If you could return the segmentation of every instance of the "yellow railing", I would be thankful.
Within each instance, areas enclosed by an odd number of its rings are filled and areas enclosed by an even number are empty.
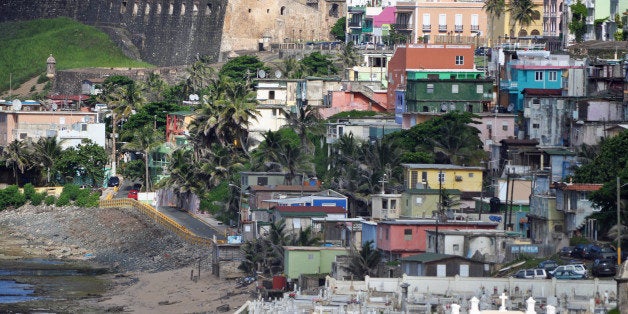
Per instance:
[[[175,233],[184,240],[189,243],[209,247],[212,245],[212,240],[195,235],[185,227],[181,225],[169,217],[158,211],[153,207],[147,204],[128,198],[120,198],[116,199],[101,200],[98,207],[105,208],[133,208],[145,214],[150,218],[164,226],[167,229]]]

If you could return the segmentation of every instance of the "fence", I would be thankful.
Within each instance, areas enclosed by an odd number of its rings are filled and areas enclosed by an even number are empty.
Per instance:
[[[176,234],[190,244],[201,245],[210,248],[212,245],[212,240],[195,235],[185,227],[181,225],[169,217],[158,211],[153,207],[147,204],[128,198],[121,198],[117,199],[111,199],[101,200],[98,207],[105,208],[133,208],[141,212],[163,226],[170,231]]]

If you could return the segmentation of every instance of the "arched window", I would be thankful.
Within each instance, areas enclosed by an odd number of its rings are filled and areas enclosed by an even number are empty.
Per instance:
[[[525,29],[521,29],[519,32],[518,37],[523,37],[527,36],[527,31]]]
[[[208,2],[205,9],[205,15],[210,15],[212,11],[212,4]]]
[[[181,14],[182,16],[185,15],[186,9],[186,7],[184,3],[182,3],[181,6],[180,16]]]
[[[540,34],[541,33],[537,30],[535,29],[531,31],[531,35],[534,36],[539,36]]]
[[[535,10],[535,12],[534,10],[531,16],[533,20],[539,20],[541,19],[541,15],[539,11]]]
[[[126,1],[123,1],[120,7],[120,13],[122,14],[126,13],[127,3]]]
[[[284,15],[285,14],[285,10],[286,10],[285,6],[282,6],[280,9],[280,15]]]

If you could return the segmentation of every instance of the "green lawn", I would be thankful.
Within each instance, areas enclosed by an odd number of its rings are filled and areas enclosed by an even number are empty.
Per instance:
[[[58,70],[74,68],[93,67],[152,67],[147,63],[138,61],[127,58],[106,34],[94,27],[84,25],[68,18],[58,18],[28,21],[0,23],[0,91],[5,91],[9,89],[11,76],[13,88],[33,77],[43,74],[46,69],[46,60],[51,53],[55,56]]]

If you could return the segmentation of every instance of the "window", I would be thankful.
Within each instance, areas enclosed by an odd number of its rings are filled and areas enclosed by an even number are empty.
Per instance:
[[[502,126],[502,130],[504,131],[508,131],[508,125],[507,124],[503,124]]]
[[[471,178],[475,177],[474,176],[474,173],[468,173],[468,177]]]
[[[423,25],[429,26],[430,24],[430,14],[428,13],[424,13],[423,16]]]
[[[382,199],[382,209],[388,209],[388,203],[386,199]]]
[[[404,240],[407,241],[411,241],[412,239],[412,229],[404,229]]]
[[[464,56],[456,56],[455,59],[455,64],[458,65],[463,65],[464,63]]]
[[[390,209],[395,209],[397,208],[396,204],[396,200],[392,199],[391,201],[390,199]]]
[[[313,260],[314,259],[314,255],[312,254],[308,254],[308,260]]]
[[[385,230],[385,239],[388,240],[389,238],[389,230],[387,227]]]
[[[434,84],[427,84],[427,91],[425,91],[429,94],[432,94],[434,91]]]
[[[539,123],[533,123],[532,128],[534,129],[538,129],[540,127]]]
[[[460,247],[459,249],[459,244],[453,244],[453,251],[455,252],[459,251]]]
[[[275,91],[269,91],[269,95],[268,98],[271,99],[275,99]]]
[[[274,117],[278,116],[277,115],[277,109],[275,108],[273,108],[271,112],[271,116]]]
[[[458,84],[454,84],[453,83],[451,92],[454,94],[458,93],[459,89],[459,85]]]
[[[548,73],[548,80],[551,81],[557,81],[557,72],[555,71],[551,71],[549,72]]]
[[[543,81],[544,79],[544,75],[543,77],[544,72],[542,71],[535,71],[535,81]]]
[[[440,182],[444,182],[445,180],[445,173],[441,172],[439,172],[438,175],[438,181]]]
[[[423,198],[421,197],[417,197],[416,200],[416,204],[422,204],[423,202]]]
[[[474,31],[479,30],[479,15],[477,14],[472,14],[471,17],[471,31]]]
[[[483,94],[483,85],[479,84],[480,85],[476,85],[476,93],[481,94]]]

